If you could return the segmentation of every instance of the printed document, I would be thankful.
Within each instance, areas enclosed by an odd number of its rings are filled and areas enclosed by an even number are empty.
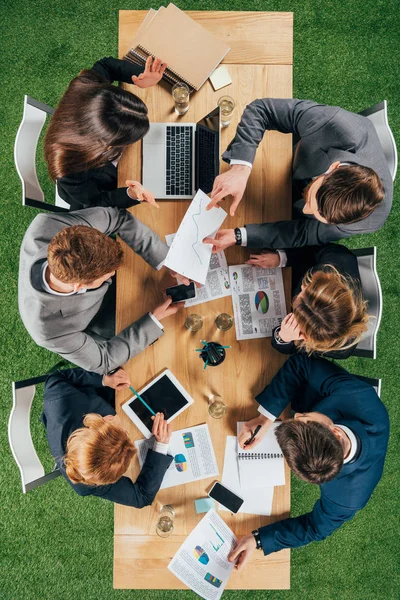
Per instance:
[[[237,546],[237,538],[214,509],[210,509],[179,549],[168,566],[169,570],[186,585],[205,600],[219,600],[223,592],[235,564],[228,561],[228,554]]]
[[[236,332],[236,339],[241,340],[271,337],[273,329],[281,323],[286,314],[286,306],[281,268],[266,269],[250,265],[243,264],[229,267],[229,271]]]
[[[265,486],[258,488],[256,492],[252,489],[245,487],[241,488],[239,476],[239,471],[237,451],[237,438],[234,436],[227,436],[224,462],[222,478],[222,484],[245,501],[244,502],[238,512],[256,515],[270,516],[272,512],[272,508],[274,487],[268,484],[264,478]],[[231,512],[220,503],[219,510]],[[258,474],[258,478],[263,480],[261,470]]]
[[[168,453],[173,455],[173,460],[164,477],[161,489],[163,489],[203,479],[210,477],[217,476],[219,472],[207,424],[192,427],[173,432],[170,440]],[[135,441],[135,445],[138,451],[138,455],[140,466],[143,466],[148,450],[153,448],[156,442],[154,437],[148,439]]]
[[[206,206],[212,201],[205,193],[199,190],[193,199],[180,225],[163,265],[194,281],[204,285],[206,281],[212,250],[212,244],[203,244],[203,239],[207,237],[213,238],[228,214],[220,207],[215,207],[206,212]]]
[[[184,307],[189,307],[228,296],[231,296],[228,267],[225,255],[223,251],[211,255],[211,258],[205,284],[196,289],[196,297],[185,301]],[[170,234],[165,236],[166,242],[170,247],[176,234]]]

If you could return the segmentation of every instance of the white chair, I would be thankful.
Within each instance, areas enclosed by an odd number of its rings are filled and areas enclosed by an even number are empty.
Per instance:
[[[352,250],[357,257],[358,266],[360,274],[362,290],[364,298],[368,303],[368,313],[372,318],[369,319],[367,331],[363,335],[355,350],[354,355],[369,358],[376,358],[376,340],[381,320],[383,303],[381,286],[376,267],[376,259],[377,253],[376,247]]]
[[[395,180],[397,170],[398,160],[397,150],[394,138],[388,122],[387,107],[387,101],[385,100],[359,113],[361,115],[365,116],[373,123],[378,135],[393,181]]]
[[[382,380],[380,379],[371,378],[362,376],[356,375],[357,378],[371,385],[375,390],[378,396],[380,397],[381,393],[381,386]]]
[[[45,381],[48,375],[42,376],[12,383],[13,399],[13,405],[8,424],[8,433],[9,443],[12,453],[20,471],[22,482],[22,489],[24,493],[36,488],[53,479],[61,475],[60,471],[55,466],[54,470],[46,474],[33,444],[30,427],[30,416],[32,403],[36,392],[36,385]]]
[[[47,116],[54,113],[54,109],[26,95],[24,97],[24,110],[22,120],[17,133],[14,149],[14,159],[16,168],[22,183],[22,205],[57,212],[62,212],[70,209],[70,205],[60,198],[55,187],[55,205],[51,204],[45,202],[44,194],[38,180],[36,172],[36,154],[38,141]]]

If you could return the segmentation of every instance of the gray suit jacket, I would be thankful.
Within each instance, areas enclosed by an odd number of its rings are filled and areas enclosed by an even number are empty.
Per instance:
[[[293,183],[320,175],[326,171],[333,162],[337,161],[353,163],[372,168],[381,177],[385,190],[385,198],[370,216],[355,223],[336,226],[324,224],[312,217],[303,217],[290,221],[282,221],[273,223],[246,225],[248,237],[247,246],[255,248],[283,248],[322,244],[357,234],[374,232],[382,227],[391,209],[393,190],[393,184],[384,154],[374,127],[368,118],[347,111],[341,108],[316,103],[310,100],[286,99],[266,99],[257,99],[246,107],[234,138],[223,155],[223,159],[228,162],[233,159],[238,159],[253,163],[257,148],[266,130],[277,130],[283,133],[290,133],[300,139],[294,150],[293,169]]]
[[[113,312],[104,311],[111,280],[104,283],[98,288],[85,293],[68,296],[53,295],[45,291],[42,282],[42,266],[47,257],[48,244],[61,229],[74,225],[83,225],[95,228],[108,235],[116,234],[149,264],[155,269],[165,258],[168,248],[155,233],[124,209],[95,207],[74,212],[42,214],[36,216],[26,233],[21,245],[19,276],[19,308],[21,317],[27,330],[37,344],[59,354],[64,358],[87,370],[102,374],[122,365],[164,334],[148,314],[144,316],[115,336]],[[95,321],[101,308],[101,319]]]

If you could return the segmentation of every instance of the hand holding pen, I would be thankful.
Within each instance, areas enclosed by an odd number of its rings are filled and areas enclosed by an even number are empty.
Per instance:
[[[243,424],[242,428],[238,435],[238,443],[242,450],[252,450],[255,446],[259,444],[267,432],[272,422],[270,419],[260,414],[259,416]]]

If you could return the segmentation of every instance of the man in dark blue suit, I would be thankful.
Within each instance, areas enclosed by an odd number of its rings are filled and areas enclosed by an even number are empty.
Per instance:
[[[382,474],[389,437],[389,422],[386,409],[372,386],[325,359],[308,357],[300,353],[290,358],[280,370],[269,385],[256,399],[260,404],[258,417],[246,423],[237,439],[244,450],[252,450],[261,440],[271,424],[282,412],[289,402],[295,411],[294,418],[284,421],[276,430],[276,436],[290,468],[302,479],[320,486],[320,498],[315,504],[311,512],[295,518],[288,518],[261,528],[242,538],[229,558],[239,570],[245,565],[255,548],[262,549],[265,555],[286,548],[294,548],[325,539],[366,505]],[[262,426],[253,443],[243,446],[258,425]]]

